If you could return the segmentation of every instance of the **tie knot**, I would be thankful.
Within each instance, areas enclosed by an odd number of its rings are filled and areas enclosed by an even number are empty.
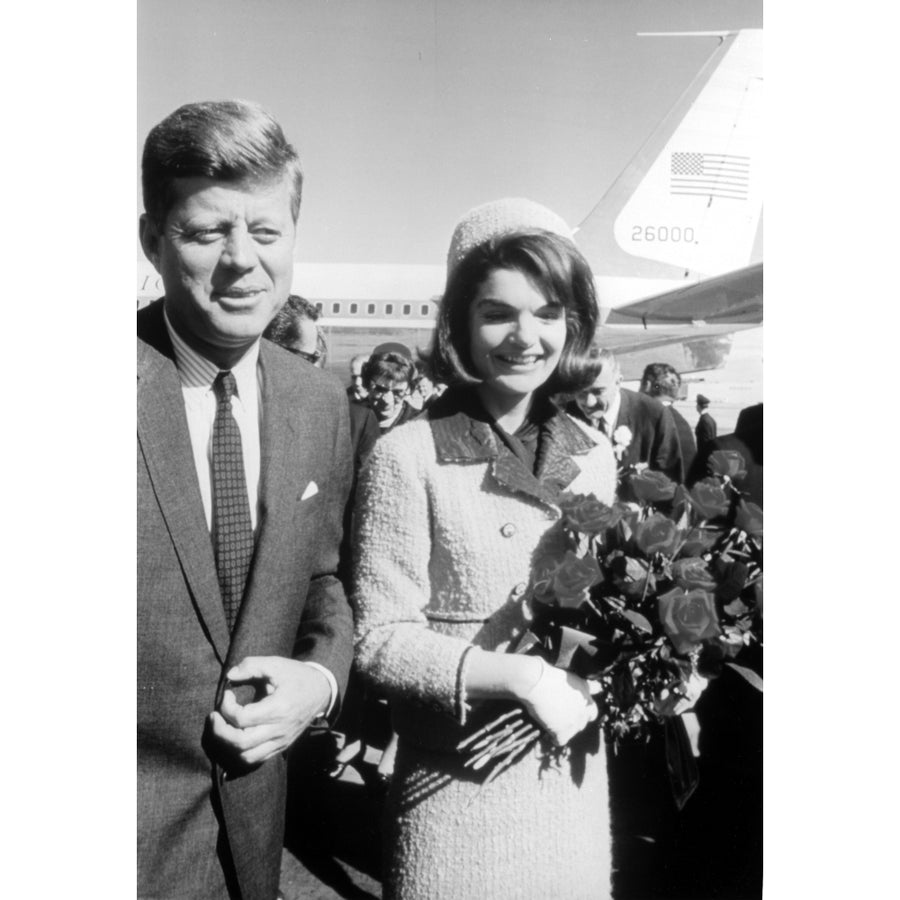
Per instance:
[[[232,372],[230,371],[219,371],[213,384],[213,389],[218,399],[230,402],[231,397],[237,393],[236,381]]]

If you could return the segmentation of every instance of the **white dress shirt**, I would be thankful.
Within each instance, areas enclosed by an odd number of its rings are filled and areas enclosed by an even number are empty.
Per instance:
[[[220,369],[193,349],[176,333],[164,309],[165,324],[174,349],[176,366],[180,378],[193,454],[207,526],[212,532],[212,436],[217,404],[213,383]],[[258,365],[260,341],[258,338],[231,370],[238,388],[231,399],[231,412],[239,428],[252,527],[256,537],[258,522],[258,503],[261,460],[260,447],[262,373]],[[331,713],[337,694],[337,685],[333,674],[321,664],[309,661],[305,663],[323,673],[329,683],[330,699],[325,714]]]

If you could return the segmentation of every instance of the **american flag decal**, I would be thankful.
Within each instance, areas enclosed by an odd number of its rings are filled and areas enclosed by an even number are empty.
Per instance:
[[[670,190],[673,195],[704,196],[728,199],[744,199],[748,198],[750,175],[750,158],[746,156],[693,152],[673,152],[671,158],[671,175]]]

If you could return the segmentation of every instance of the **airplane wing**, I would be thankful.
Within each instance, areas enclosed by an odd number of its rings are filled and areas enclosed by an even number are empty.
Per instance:
[[[672,324],[695,325],[700,329],[707,325],[760,325],[763,320],[763,263],[756,264],[611,310],[603,325],[641,324],[645,326]]]

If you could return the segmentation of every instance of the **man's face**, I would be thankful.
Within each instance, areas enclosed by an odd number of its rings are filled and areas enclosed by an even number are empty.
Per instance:
[[[367,392],[363,384],[362,370],[363,364],[362,360],[357,360],[350,363],[351,383],[353,387],[355,396],[359,399],[363,399],[367,396]]]
[[[297,317],[296,322],[297,339],[284,347],[296,355],[300,356],[318,367],[322,367],[323,363],[318,346],[318,332],[315,322],[307,318]]]
[[[394,380],[386,376],[381,376],[368,386],[368,402],[379,421],[391,420],[398,414],[405,398],[409,392],[409,386],[407,380]]]
[[[295,225],[291,211],[291,191],[287,179],[256,184],[231,184],[200,176],[175,180],[176,200],[169,212],[161,234],[145,215],[141,220],[141,237],[145,252],[163,279],[167,314],[176,330],[192,347],[222,367],[230,367],[259,336],[287,298],[292,280]]]
[[[576,397],[576,401],[579,407],[586,416],[591,419],[597,419],[609,411],[619,394],[619,378],[618,374],[613,366],[605,365],[590,387],[580,392]]]

